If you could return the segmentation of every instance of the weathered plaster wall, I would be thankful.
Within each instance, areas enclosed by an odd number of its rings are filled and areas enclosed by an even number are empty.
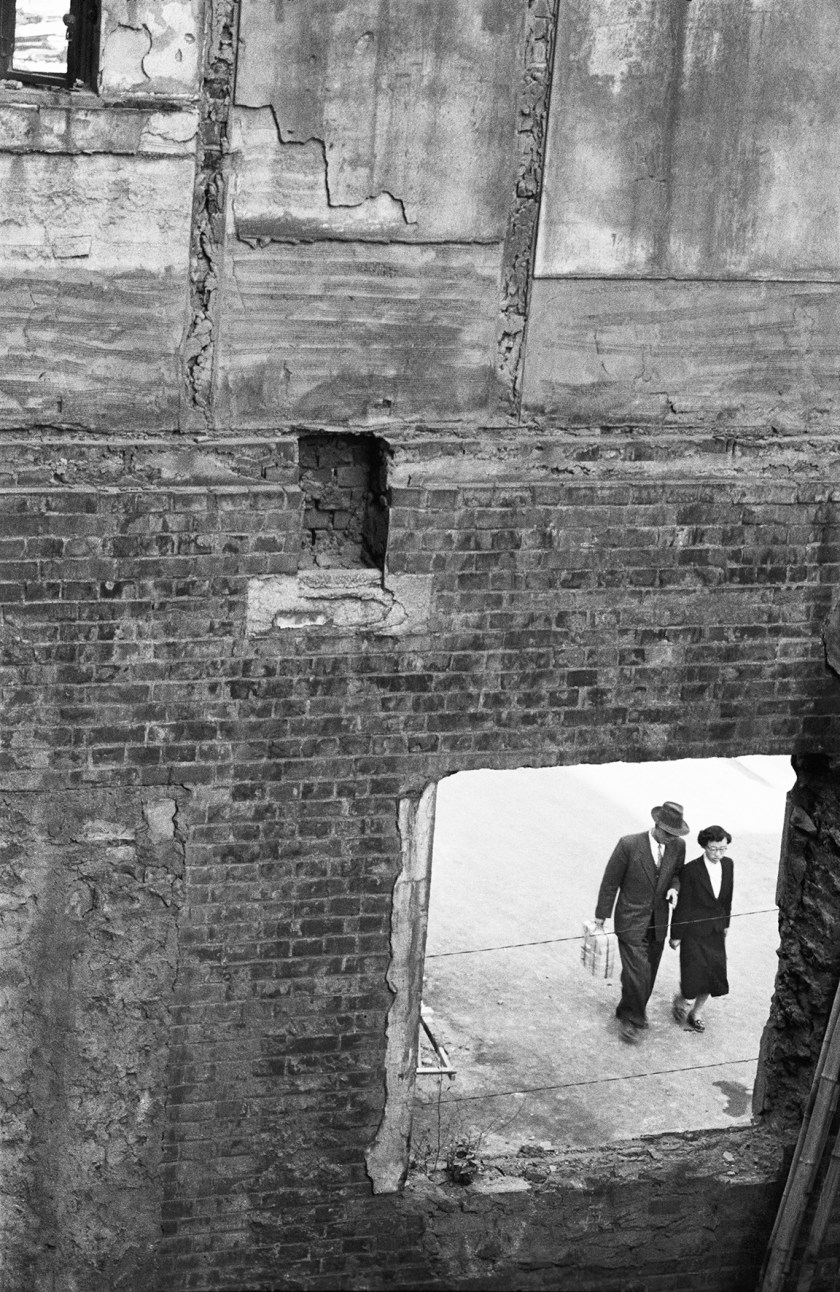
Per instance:
[[[173,140],[166,118],[145,114],[132,125],[141,140],[137,152],[128,156],[81,149],[33,153],[0,151],[0,192],[3,196],[0,307],[5,342],[0,357],[0,424],[9,427],[44,424],[109,428],[117,421],[138,425],[175,424],[180,396],[178,349],[183,335],[193,162],[193,138],[183,141],[181,120],[176,121]],[[191,118],[187,130],[194,136],[195,121]]]
[[[148,0],[141,5],[135,0],[102,0],[100,25],[99,92],[108,99],[118,99],[127,93],[178,99],[194,99],[198,89],[201,62],[204,10],[203,0]]]
[[[738,430],[830,429],[836,414],[834,318],[840,250],[838,238],[837,59],[840,31],[835,7],[826,2],[795,10],[777,0],[753,4],[646,0],[630,9],[611,0],[560,0],[550,122],[524,383],[524,405],[530,416],[565,422],[651,422],[661,425],[725,424]]]
[[[275,6],[251,1],[242,11],[232,141],[233,161],[219,362],[219,414],[225,424],[257,427],[268,417],[387,423],[431,416],[446,422],[493,411],[506,383],[498,379],[497,331],[504,246],[517,170],[517,117],[525,52],[525,30],[534,23],[534,8],[502,0],[447,4],[318,1],[312,6]]]
[[[427,413],[449,422],[488,407],[494,392],[494,343],[501,255],[499,246],[409,246],[321,243],[229,248],[221,336],[219,417],[223,425],[253,427],[272,419],[384,425]]]
[[[690,3],[650,0],[628,7],[609,0],[560,0],[549,139],[536,275],[782,279],[835,279],[840,265],[840,245],[837,238],[840,155],[837,130],[840,39],[840,17],[830,0],[793,9],[782,0],[694,0]]]
[[[239,200],[247,204],[259,162],[289,196],[298,197],[285,154],[299,159],[308,144],[321,145],[320,167],[331,207],[361,208],[385,195],[403,210],[402,237],[427,242],[499,242],[503,236],[513,175],[514,121],[521,56],[522,6],[509,0],[453,0],[445,6],[424,0],[313,0],[308,4],[275,5],[253,0],[242,9],[236,101],[244,109],[263,109],[262,120],[252,124],[247,116],[242,128],[260,154],[245,158]],[[282,204],[271,203],[263,220],[268,237],[272,220],[283,219]]]
[[[542,423],[636,425],[664,428],[696,427],[745,439],[758,430],[763,434],[798,431],[831,435],[836,422],[839,397],[835,343],[840,296],[830,284],[760,283],[550,279],[534,279],[522,392],[529,416]]]

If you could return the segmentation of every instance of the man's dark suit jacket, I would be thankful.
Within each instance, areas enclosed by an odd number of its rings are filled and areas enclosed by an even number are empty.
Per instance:
[[[595,915],[597,919],[607,919],[611,915],[617,894],[619,899],[615,905],[614,929],[618,938],[630,944],[641,944],[653,917],[656,941],[664,941],[668,930],[669,907],[665,895],[671,887],[679,891],[680,875],[685,859],[685,842],[673,835],[666,842],[658,876],[652,855],[649,834],[645,832],[621,837],[608,862],[599,892]]]

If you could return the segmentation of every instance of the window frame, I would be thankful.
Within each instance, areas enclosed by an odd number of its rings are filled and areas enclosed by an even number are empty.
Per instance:
[[[14,81],[29,87],[96,90],[99,54],[100,0],[69,0],[69,11],[65,18],[68,30],[66,71],[58,73],[25,71],[14,68],[14,53],[16,10],[16,0],[0,0],[0,89],[4,81]]]

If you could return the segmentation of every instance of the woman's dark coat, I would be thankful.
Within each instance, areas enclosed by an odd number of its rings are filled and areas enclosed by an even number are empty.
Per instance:
[[[702,994],[717,996],[728,994],[725,933],[730,923],[734,873],[733,860],[725,855],[719,863],[722,869],[720,896],[715,897],[703,855],[687,863],[682,869],[679,899],[672,918],[670,935],[672,939],[680,939],[681,992],[684,998],[691,999]]]

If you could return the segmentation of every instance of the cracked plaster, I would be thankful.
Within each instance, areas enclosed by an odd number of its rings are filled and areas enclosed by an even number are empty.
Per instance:
[[[384,194],[403,204],[405,241],[502,241],[514,166],[517,70],[523,31],[523,12],[503,0],[455,0],[443,7],[420,7],[412,0],[314,0],[309,5],[276,5],[269,0],[255,0],[242,10],[236,105],[259,110],[271,105],[284,141],[303,144],[312,139],[324,141],[329,199],[333,207],[357,207]]]
[[[385,191],[354,204],[337,202],[330,193],[329,154],[324,140],[312,138],[300,142],[285,138],[271,107],[239,108],[234,109],[232,143],[236,173],[233,206],[237,235],[244,239],[313,237],[367,239],[397,239],[404,236],[408,222],[404,203]]]
[[[198,91],[203,5],[200,0],[146,0],[141,8],[135,0],[106,0],[102,5],[99,90],[105,96],[124,94],[128,92],[177,98],[194,97]]]
[[[134,27],[121,23],[104,38],[102,49],[102,68],[107,70],[109,87],[112,91],[143,90],[150,79],[143,66],[144,59],[150,53],[153,43],[152,35],[145,25]]]

